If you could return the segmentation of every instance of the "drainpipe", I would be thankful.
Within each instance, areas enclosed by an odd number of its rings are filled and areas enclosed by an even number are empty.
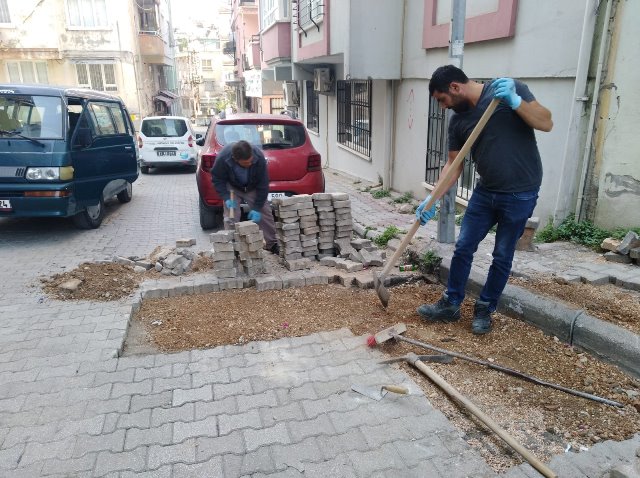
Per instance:
[[[609,27],[613,0],[606,0],[607,2],[602,28],[598,56],[598,60],[592,97],[590,114],[587,129],[587,137],[585,142],[577,201],[575,211],[575,216],[577,221],[581,221],[584,210],[584,197],[587,180],[587,175],[589,168],[589,162],[591,155],[597,109],[600,97],[600,89],[603,70],[608,41],[611,34]]]
[[[571,199],[575,191],[577,177],[575,173],[579,165],[579,139],[582,120],[585,110],[585,106],[589,99],[587,94],[588,74],[590,61],[593,47],[595,27],[598,7],[602,0],[588,0],[585,10],[580,44],[576,69],[576,75],[573,94],[573,100],[563,158],[564,167],[559,182],[565,187],[558,187],[554,215],[554,220],[562,220],[566,217],[571,206]]]

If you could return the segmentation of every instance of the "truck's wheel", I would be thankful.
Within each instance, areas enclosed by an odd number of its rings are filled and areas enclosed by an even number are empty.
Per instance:
[[[131,201],[132,197],[132,184],[128,182],[125,188],[121,192],[117,194],[117,198],[120,203],[127,203]]]
[[[212,229],[221,227],[223,222],[222,212],[220,211],[213,210],[206,206],[201,198],[199,200],[199,215],[201,228],[204,230]]]
[[[80,229],[95,229],[100,226],[104,217],[104,202],[101,197],[97,205],[89,206],[83,211],[73,216],[73,223]]]

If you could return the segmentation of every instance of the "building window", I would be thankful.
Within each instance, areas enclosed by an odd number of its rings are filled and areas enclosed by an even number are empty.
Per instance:
[[[207,92],[214,92],[215,90],[215,81],[213,80],[205,80],[203,81],[204,91]]]
[[[201,60],[202,64],[202,70],[205,71],[211,71],[213,70],[212,61],[211,59],[203,59]]]
[[[322,0],[304,0],[298,3],[298,25],[303,28],[305,28],[319,23],[322,19],[324,13]]]
[[[67,0],[69,20],[69,25],[73,27],[91,28],[94,27],[104,27],[108,26],[107,19],[106,0]]]
[[[337,127],[338,143],[368,157],[371,155],[371,107],[372,81],[349,80],[337,82]]]
[[[436,184],[439,178],[442,166],[448,161],[448,155],[446,111],[439,106],[438,101],[431,97],[429,101],[427,141],[425,182],[432,185]],[[476,173],[475,166],[469,154],[464,160],[462,173],[458,181],[458,185],[456,196],[467,201],[470,197],[476,180]]]
[[[156,34],[159,30],[158,14],[155,0],[137,0],[136,2],[138,9],[140,24],[140,32],[145,33],[149,33]]]
[[[76,68],[78,83],[80,87],[88,88],[100,91],[116,92],[118,89],[115,78],[114,64],[76,64]]]
[[[270,113],[273,114],[281,114],[282,110],[283,112],[285,108],[284,102],[284,98],[279,98],[275,97],[277,98],[270,98]]]
[[[287,20],[289,19],[289,0],[260,0],[260,19],[261,29],[264,30],[278,21]]]
[[[11,20],[9,10],[7,3],[7,0],[0,0],[0,24],[7,24],[11,23]]]
[[[306,96],[306,125],[308,129],[317,133],[319,132],[319,93],[313,90],[313,81],[305,81]]]
[[[47,62],[31,62],[27,61],[17,62],[11,61],[7,63],[7,67],[10,83],[25,83],[48,84]]]

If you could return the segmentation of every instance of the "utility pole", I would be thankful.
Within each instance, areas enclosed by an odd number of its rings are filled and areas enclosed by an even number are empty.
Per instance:
[[[452,0],[452,9],[450,33],[449,55],[449,63],[457,67],[462,69],[464,48],[464,32],[466,12],[466,0]],[[443,243],[455,243],[455,204],[457,184],[454,184],[445,194],[441,199],[437,232],[437,241]],[[451,114],[450,110],[447,110],[445,131],[448,131],[448,125]],[[445,151],[448,153],[447,141],[445,143]]]

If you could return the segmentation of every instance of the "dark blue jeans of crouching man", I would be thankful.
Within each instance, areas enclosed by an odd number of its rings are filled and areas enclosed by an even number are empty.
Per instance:
[[[479,185],[474,190],[463,219],[451,264],[447,290],[448,300],[455,304],[461,304],[465,295],[465,288],[472,264],[474,253],[491,228],[497,224],[493,254],[493,260],[484,286],[478,300],[489,304],[489,311],[496,311],[497,304],[509,277],[516,245],[524,230],[528,219],[532,214],[537,202],[539,189],[516,193],[494,193]]]

